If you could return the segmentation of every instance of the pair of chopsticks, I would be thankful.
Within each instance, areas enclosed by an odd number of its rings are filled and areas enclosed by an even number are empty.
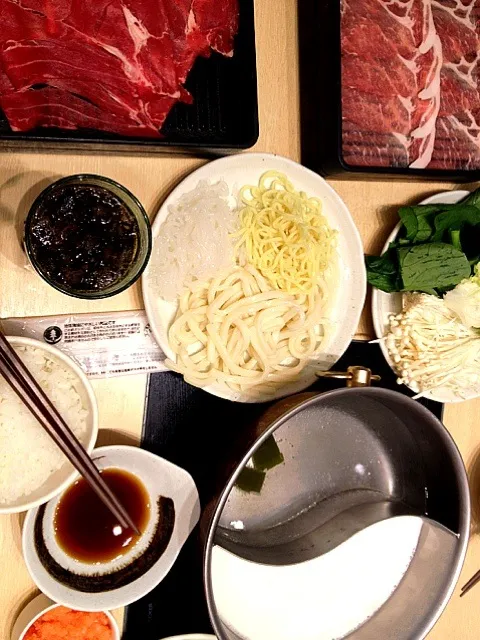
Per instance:
[[[106,483],[82,444],[75,436],[59,413],[3,334],[0,329],[0,373],[13,390],[27,407],[68,459],[88,483],[105,505],[117,519],[119,524],[125,528],[129,527],[139,536],[140,532],[126,510]]]
[[[480,571],[479,569],[461,589],[460,597],[462,597],[472,588],[480,581]]]

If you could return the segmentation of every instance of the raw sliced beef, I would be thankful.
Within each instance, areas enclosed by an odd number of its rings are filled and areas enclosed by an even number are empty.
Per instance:
[[[3,108],[9,120],[16,123],[17,130],[28,130],[40,126],[70,129],[75,122],[75,128],[91,128],[107,130],[111,130],[112,122],[111,114],[103,111],[96,106],[68,92],[64,92],[52,87],[47,87],[31,92],[24,91],[6,95],[2,101]],[[159,135],[156,130],[128,119],[123,120],[115,116],[115,129],[124,135],[131,135],[147,137],[153,137]]]
[[[434,29],[430,0],[343,0],[341,7],[342,81],[342,130],[343,158],[348,164],[359,166],[425,167],[430,161],[434,145],[435,123],[440,104],[439,80],[442,61],[440,40]]]
[[[157,136],[172,106],[178,101],[192,101],[183,84],[198,55],[209,56],[212,49],[226,56],[233,55],[233,42],[238,26],[238,0],[91,0],[0,0],[2,27],[0,34],[0,102],[13,130],[24,131],[37,126],[53,126],[69,129],[89,127],[134,136]]]

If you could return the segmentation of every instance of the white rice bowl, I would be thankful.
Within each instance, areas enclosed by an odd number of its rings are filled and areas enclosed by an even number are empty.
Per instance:
[[[78,473],[46,432],[0,375],[0,514],[24,511],[44,503],[62,491],[74,480]],[[8,339],[51,401],[89,453],[93,450],[98,432],[98,412],[95,397],[90,384],[82,370],[69,358],[55,348],[32,339],[13,337]]]

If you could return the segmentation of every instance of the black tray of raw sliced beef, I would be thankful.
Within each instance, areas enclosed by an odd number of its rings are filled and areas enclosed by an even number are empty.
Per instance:
[[[141,0],[56,0],[26,0],[20,4],[13,0],[0,0],[1,31],[0,36],[0,121],[0,142],[4,145],[79,148],[98,150],[189,151],[211,153],[250,148],[258,137],[258,120],[253,0]],[[13,130],[26,124],[35,128],[26,131]],[[71,130],[72,120],[79,128]]]
[[[408,174],[414,176],[472,180],[480,178],[480,4],[474,0],[318,0],[299,2],[302,96],[303,160],[308,165],[327,174]]]

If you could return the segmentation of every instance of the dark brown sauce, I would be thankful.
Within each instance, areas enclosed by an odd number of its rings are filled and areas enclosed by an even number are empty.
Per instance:
[[[123,555],[138,541],[138,536],[129,528],[124,528],[119,525],[115,518],[82,477],[70,487],[61,498],[55,511],[54,526],[57,542],[64,552],[81,562],[92,563],[104,563]],[[149,494],[141,481],[134,475],[124,470],[116,468],[102,470],[102,477],[124,506],[141,533],[146,529],[150,516]]]
[[[43,532],[46,507],[45,505],[40,506],[35,519],[34,532],[34,540],[36,553],[43,567],[56,581],[76,591],[87,593],[98,593],[115,590],[133,582],[142,576],[154,566],[162,556],[168,547],[173,533],[175,522],[175,507],[172,499],[160,496],[156,500],[158,511],[158,516],[152,539],[143,553],[136,557],[128,565],[117,567],[112,573],[99,573],[92,575],[82,575],[65,568],[56,561],[51,554],[46,544]]]
[[[91,185],[74,184],[61,186],[47,194],[36,209],[29,224],[30,249],[40,269],[46,277],[61,288],[81,292],[103,291],[124,278],[134,262],[137,255],[140,235],[137,221],[131,211],[114,193],[103,187]]]

